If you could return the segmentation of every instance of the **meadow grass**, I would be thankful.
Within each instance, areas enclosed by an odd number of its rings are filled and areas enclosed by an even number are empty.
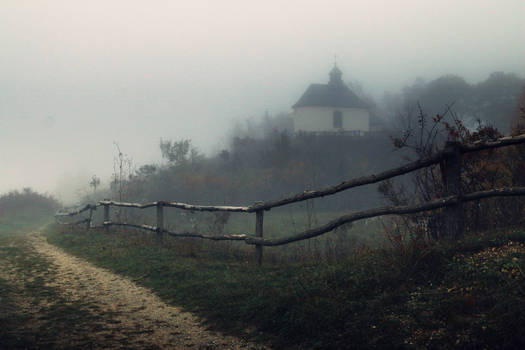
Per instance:
[[[314,255],[300,262],[283,259],[269,259],[261,269],[253,265],[252,250],[237,250],[235,246],[206,244],[187,239],[168,239],[162,247],[155,245],[153,235],[136,232],[116,232],[90,231],[49,227],[46,233],[49,241],[78,256],[123,275],[151,289],[167,302],[178,305],[203,317],[211,328],[239,335],[253,337],[279,348],[317,348],[322,349],[345,348],[515,348],[525,346],[525,337],[516,329],[525,326],[525,267],[523,262],[525,234],[521,231],[470,236],[459,242],[420,242],[410,241],[388,248],[354,250],[337,259],[319,259]]]
[[[50,222],[51,220],[49,215],[18,215],[16,216],[0,216],[0,237],[3,235],[10,235],[28,232],[28,231],[33,230]]]
[[[24,220],[20,217],[0,227],[0,349],[59,349],[82,348],[96,348],[104,346],[91,336],[92,331],[103,326],[113,318],[109,312],[101,313],[92,313],[93,305],[86,301],[72,302],[54,283],[56,272],[56,268],[51,261],[47,260],[36,252],[28,241],[28,232],[41,227],[43,223],[49,222],[49,217],[29,217]]]

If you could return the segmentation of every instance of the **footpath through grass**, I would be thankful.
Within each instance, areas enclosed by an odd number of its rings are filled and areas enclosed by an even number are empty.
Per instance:
[[[159,249],[147,235],[132,233],[108,233],[93,231],[73,231],[51,226],[46,232],[49,242],[105,268],[126,276],[151,289],[167,302],[182,306],[206,318],[212,328],[236,334],[250,334],[279,348],[317,348],[321,349],[364,348],[414,349],[491,348],[525,348],[525,336],[521,330],[525,325],[525,277],[524,272],[525,236],[524,232],[502,233],[468,238],[454,245],[413,243],[403,244],[391,249],[364,251],[336,263],[254,267],[252,262],[217,257],[204,251],[193,250],[189,253],[175,247]]]
[[[9,225],[16,231],[1,231],[0,240],[0,349],[59,349],[82,348],[96,348],[104,345],[91,336],[94,331],[102,328],[111,317],[108,313],[102,315],[93,313],[92,306],[85,302],[73,302],[66,296],[53,284],[56,273],[55,268],[51,262],[41,257],[28,242],[29,237],[27,232],[21,233],[29,227],[34,227],[37,222],[32,222],[19,226],[15,224]]]

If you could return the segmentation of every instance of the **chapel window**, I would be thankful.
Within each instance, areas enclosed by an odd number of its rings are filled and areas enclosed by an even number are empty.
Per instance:
[[[333,113],[333,128],[338,129],[342,129],[343,125],[342,120],[342,112],[338,110],[335,110]]]

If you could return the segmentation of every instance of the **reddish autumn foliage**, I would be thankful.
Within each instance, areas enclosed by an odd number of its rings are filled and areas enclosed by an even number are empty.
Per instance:
[[[463,154],[461,168],[461,193],[468,193],[505,187],[525,186],[525,146],[512,146],[503,148]],[[446,114],[434,116],[430,122],[421,110],[418,122],[419,129],[406,130],[401,137],[393,138],[394,145],[399,148],[411,148],[419,158],[430,156],[442,148],[445,141],[454,141],[462,143],[469,143],[494,140],[503,136],[497,129],[489,125],[480,125],[474,132],[466,127],[463,122],[456,118],[445,118]],[[475,202],[463,203],[463,208],[466,231],[475,232],[521,225],[525,224],[525,198],[494,198]],[[413,173],[412,186],[405,183],[396,185],[391,181],[383,182],[378,190],[393,204],[397,205],[434,200],[446,196],[440,167],[432,166]],[[422,231],[435,238],[442,236],[443,210],[417,214],[399,220],[397,224],[403,224],[406,230],[421,236]]]

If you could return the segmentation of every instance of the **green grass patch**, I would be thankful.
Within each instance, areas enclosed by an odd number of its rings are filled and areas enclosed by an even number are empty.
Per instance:
[[[50,261],[43,258],[33,250],[27,240],[27,235],[11,232],[0,237],[0,349],[60,349],[83,348],[100,348],[104,344],[92,336],[93,331],[102,327],[112,320],[113,315],[108,312],[103,313],[99,312],[95,313],[91,311],[92,306],[86,301],[79,301],[73,302],[63,295],[61,290],[51,285],[54,280],[56,273],[55,268]]]
[[[35,215],[37,216],[30,215],[26,216],[22,215],[17,216],[0,216],[0,237],[7,235],[20,234],[36,229],[44,225],[49,223],[51,220],[49,215]]]
[[[524,274],[525,234],[521,231],[467,237],[462,242],[448,243],[408,242],[390,249],[363,250],[349,255],[340,261],[302,264],[292,263],[284,264],[268,263],[262,268],[255,267],[248,253],[236,258],[211,253],[213,249],[188,250],[186,240],[160,248],[155,245],[152,235],[137,233],[105,233],[101,231],[64,231],[51,226],[46,233],[49,241],[71,253],[130,278],[151,289],[167,302],[181,306],[205,318],[212,328],[244,336],[248,335],[269,342],[277,348],[309,347],[322,349],[351,348],[519,348],[525,347],[525,338],[520,330],[525,324],[525,278]]]
[[[18,294],[19,292],[13,285],[4,279],[0,278],[0,344],[7,348],[30,348],[30,346],[36,344],[26,337],[21,336],[17,330],[27,322],[28,318],[18,313],[18,307],[14,301],[14,296]]]

